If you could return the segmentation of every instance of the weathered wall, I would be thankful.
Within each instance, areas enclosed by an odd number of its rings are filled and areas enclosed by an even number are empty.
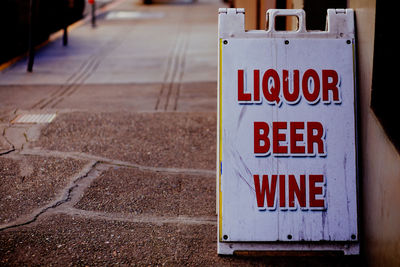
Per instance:
[[[370,107],[373,64],[375,21],[375,0],[348,0],[348,7],[355,9],[356,18],[357,40],[359,103],[360,117],[360,137],[361,153],[360,157],[361,185],[362,230],[364,239],[362,243],[362,249],[370,266],[400,266],[400,211],[399,207],[400,199],[400,157],[393,145],[388,139],[378,120]]]

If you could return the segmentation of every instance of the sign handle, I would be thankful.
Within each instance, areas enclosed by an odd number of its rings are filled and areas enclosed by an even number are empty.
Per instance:
[[[294,32],[298,33],[302,33],[307,32],[306,30],[305,17],[305,11],[301,9],[269,9],[266,14],[267,28],[268,32],[277,32],[276,28],[275,27],[276,22],[275,20],[277,16],[294,16],[298,18],[298,27],[296,31]]]

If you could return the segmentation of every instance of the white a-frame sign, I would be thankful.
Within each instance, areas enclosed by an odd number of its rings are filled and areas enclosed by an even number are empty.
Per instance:
[[[232,254],[236,251],[291,250],[339,250],[347,254],[359,254],[357,203],[357,154],[356,129],[354,12],[350,9],[329,9],[327,13],[327,26],[325,31],[307,31],[305,27],[305,14],[303,10],[267,10],[268,30],[244,31],[244,9],[222,8],[219,12],[218,144],[217,174],[218,216],[218,254]],[[295,31],[279,31],[274,28],[276,16],[293,16],[299,22]]]

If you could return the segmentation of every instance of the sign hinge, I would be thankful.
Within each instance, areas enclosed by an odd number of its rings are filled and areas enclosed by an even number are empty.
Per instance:
[[[244,8],[219,8],[218,13],[221,14],[227,14],[231,15],[240,14],[245,14],[245,12]]]

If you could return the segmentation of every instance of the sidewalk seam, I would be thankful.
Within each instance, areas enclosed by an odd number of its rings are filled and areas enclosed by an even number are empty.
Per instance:
[[[123,167],[134,168],[141,170],[151,171],[155,172],[174,173],[184,174],[191,175],[203,175],[215,178],[215,170],[197,169],[182,168],[164,167],[155,167],[142,165],[135,163],[133,163],[101,157],[96,156],[80,152],[64,152],[51,150],[33,149],[25,149],[20,153],[23,155],[29,155],[50,156],[66,158],[71,158],[81,160],[94,160],[106,164]]]

